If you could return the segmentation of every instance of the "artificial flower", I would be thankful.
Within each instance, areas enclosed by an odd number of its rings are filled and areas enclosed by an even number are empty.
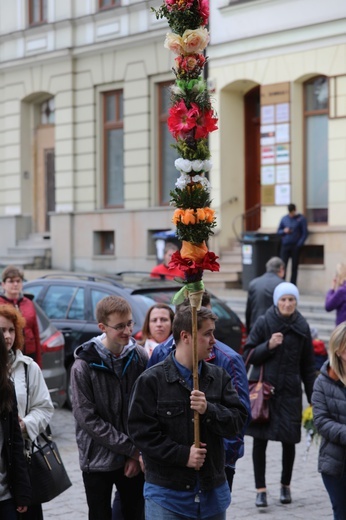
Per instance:
[[[203,25],[207,25],[208,24],[209,14],[209,0],[198,0],[198,6],[200,17],[201,15]]]
[[[172,268],[177,267],[186,273],[185,275],[187,279],[195,274],[199,274],[202,275],[203,270],[219,271],[220,267],[219,263],[217,261],[218,257],[212,252],[208,251],[199,259],[195,261],[188,258],[183,258],[178,250],[172,255],[171,260],[169,264]]]
[[[164,47],[168,49],[175,54],[179,55],[184,54],[183,40],[182,39],[178,34],[172,33],[167,33],[164,45]]]
[[[209,133],[217,129],[218,129],[217,123],[219,119],[215,117],[213,110],[209,110],[199,111],[198,115],[196,119],[196,124],[195,139],[199,139],[207,137]],[[194,108],[195,103],[191,103],[191,107]]]
[[[210,192],[211,190],[211,185],[207,178],[197,175],[191,178],[194,183],[199,183],[204,189],[206,192]]]
[[[215,218],[215,210],[209,207],[205,207],[207,208],[204,208],[205,217],[205,221],[208,223],[210,223],[214,222]]]
[[[189,173],[192,169],[192,162],[186,159],[180,158],[179,158],[175,160],[175,163],[174,163],[177,170],[182,171],[186,173]]]
[[[204,171],[204,161],[198,160],[194,160],[191,165],[192,166],[192,170],[196,172]]]
[[[190,54],[202,52],[209,43],[209,35],[208,30],[204,27],[200,27],[197,29],[187,29],[183,34],[181,38],[181,45],[183,49],[183,52],[178,54]]]
[[[175,225],[179,222],[180,222],[182,217],[184,214],[184,210],[182,209],[176,209],[173,215],[172,221]]]
[[[165,3],[169,11],[172,11],[174,8],[178,10],[186,10],[190,8],[193,4],[195,0],[165,0]]]
[[[181,217],[181,223],[185,225],[192,225],[196,224],[197,221],[194,209],[188,208],[189,209],[185,209],[183,214]]]
[[[167,122],[169,130],[175,139],[183,136],[196,125],[195,115],[196,109],[188,109],[185,104],[184,100],[182,100],[169,109],[169,116]]]
[[[182,173],[180,177],[177,180],[175,184],[176,188],[180,190],[181,190],[185,189],[189,182],[190,184],[191,180],[190,176],[186,175],[187,174]]]

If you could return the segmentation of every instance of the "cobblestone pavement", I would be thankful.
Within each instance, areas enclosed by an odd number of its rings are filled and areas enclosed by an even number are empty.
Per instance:
[[[317,471],[317,461],[318,447],[314,442],[305,458],[306,447],[305,438],[303,433],[302,441],[297,447],[293,478],[291,486],[292,498],[292,505],[282,505],[279,501],[281,461],[281,444],[273,442],[268,444],[267,453],[267,470],[268,508],[258,509],[254,506],[255,494],[253,472],[251,456],[252,444],[252,438],[246,437],[245,457],[238,461],[232,497],[232,503],[227,512],[227,520],[253,520],[257,518],[268,520],[296,520],[300,519],[309,520],[331,520],[333,516],[328,496],[325,490],[320,476]],[[81,474],[78,461],[78,453],[75,441],[73,416],[68,409],[55,410],[52,425],[52,430],[63,460],[72,482],[73,486],[54,500],[43,506],[45,520],[87,520],[87,508]]]

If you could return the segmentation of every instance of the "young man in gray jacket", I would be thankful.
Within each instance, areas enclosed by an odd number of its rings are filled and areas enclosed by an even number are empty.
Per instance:
[[[75,354],[75,360],[71,373],[73,404],[73,412],[76,422],[76,434],[79,456],[89,511],[89,520],[111,520],[111,498],[114,484],[120,496],[122,512],[124,520],[143,520],[143,476],[139,462],[139,452],[127,434],[127,423],[129,395],[137,378],[145,369],[148,359],[145,350],[137,344],[131,336],[134,323],[130,306],[124,298],[109,296],[99,302],[96,309],[98,324],[102,334],[77,348]]]

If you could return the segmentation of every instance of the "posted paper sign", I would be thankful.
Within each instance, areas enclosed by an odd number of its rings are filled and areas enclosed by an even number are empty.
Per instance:
[[[278,205],[288,205],[290,202],[290,185],[288,184],[277,184],[275,187],[275,204]]]
[[[262,125],[273,124],[274,122],[274,118],[275,114],[274,105],[266,105],[261,107],[261,123]]]
[[[270,185],[275,184],[275,166],[262,166],[261,169],[261,185]]]
[[[275,144],[275,125],[263,125],[265,126],[261,126],[261,135],[260,144],[263,145],[270,145]]]
[[[283,164],[281,165],[277,165],[276,168],[276,182],[282,184],[286,184],[290,182],[290,168],[289,164]]]
[[[275,110],[276,108],[276,118],[275,116],[276,123],[280,123],[287,122],[290,120],[289,107],[289,103],[281,103],[276,105]]]
[[[261,149],[261,164],[274,164],[275,160],[275,146],[262,146]]]
[[[276,134],[276,143],[288,143],[290,140],[290,125],[288,124],[280,124],[276,126],[275,130]]]

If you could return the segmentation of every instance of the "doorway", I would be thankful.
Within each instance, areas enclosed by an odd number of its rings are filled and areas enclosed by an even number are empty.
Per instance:
[[[245,212],[244,225],[246,231],[254,231],[260,228],[261,222],[261,208],[260,206],[261,198],[260,159],[260,87],[256,86],[246,93],[244,97],[245,142]]]
[[[55,211],[55,155],[54,150],[55,138],[54,125],[42,125],[37,128],[36,133],[36,142],[35,147],[36,151],[35,170],[35,209],[34,213],[35,217],[35,226],[36,232],[41,233],[48,232],[50,228],[49,223],[49,212]]]

